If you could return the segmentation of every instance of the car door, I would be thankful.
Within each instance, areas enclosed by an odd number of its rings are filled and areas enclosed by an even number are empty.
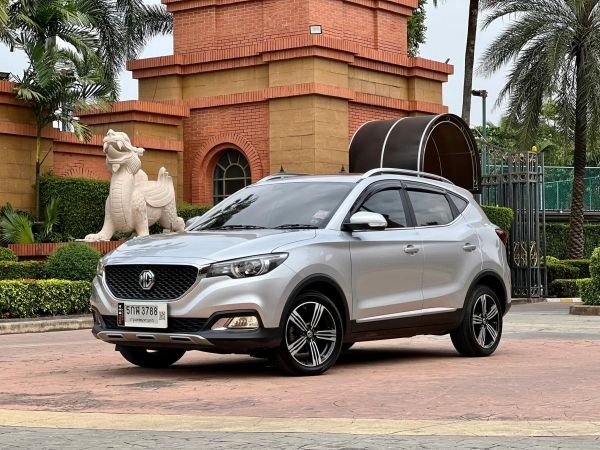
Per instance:
[[[357,323],[377,322],[409,316],[422,308],[421,282],[424,258],[419,234],[410,221],[407,211],[407,202],[399,183],[385,183],[372,188],[355,207],[352,212],[367,211],[382,214],[388,222],[388,226],[385,230],[353,231],[350,242],[354,309],[354,313]]]
[[[423,280],[422,286],[423,294],[423,314],[449,312],[462,307],[471,282],[481,269],[481,252],[479,236],[460,213],[459,207],[464,209],[469,202],[457,196],[456,202],[452,199],[455,195],[429,185],[417,183],[407,183],[406,189],[417,229],[421,239],[424,259]]]

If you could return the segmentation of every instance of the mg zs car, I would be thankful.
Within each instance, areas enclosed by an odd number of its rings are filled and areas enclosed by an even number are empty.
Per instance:
[[[415,336],[421,334],[449,334],[457,351],[466,356],[489,356],[497,349],[502,333],[503,317],[510,308],[510,272],[506,262],[505,233],[490,222],[469,192],[438,176],[393,169],[377,169],[360,176],[271,176],[242,189],[187,225],[185,232],[131,239],[100,261],[91,299],[95,325],[92,331],[97,338],[115,345],[124,358],[139,367],[166,367],[178,361],[188,349],[222,353],[242,353],[273,359],[283,370],[304,376],[325,373],[354,342]]]

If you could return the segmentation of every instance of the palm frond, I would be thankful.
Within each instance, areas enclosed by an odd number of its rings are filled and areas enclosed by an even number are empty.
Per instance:
[[[35,242],[31,221],[25,216],[15,211],[12,207],[8,208],[5,207],[0,218],[0,240],[4,243],[30,244]]]

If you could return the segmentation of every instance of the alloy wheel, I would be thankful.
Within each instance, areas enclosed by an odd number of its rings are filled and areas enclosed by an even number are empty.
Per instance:
[[[496,342],[500,334],[500,312],[496,302],[489,294],[484,294],[477,298],[473,308],[472,319],[472,328],[476,341],[482,348],[487,349],[492,347]]]
[[[338,338],[336,323],[332,314],[325,305],[315,302],[307,302],[299,304],[291,313],[286,323],[285,336],[287,348],[293,359],[299,364],[305,367],[316,367],[326,363],[334,352]]]

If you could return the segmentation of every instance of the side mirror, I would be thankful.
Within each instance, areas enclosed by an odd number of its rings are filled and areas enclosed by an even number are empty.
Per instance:
[[[344,228],[351,231],[360,230],[383,230],[387,228],[388,224],[386,220],[381,214],[370,212],[357,212],[350,217],[349,223],[344,223]]]

